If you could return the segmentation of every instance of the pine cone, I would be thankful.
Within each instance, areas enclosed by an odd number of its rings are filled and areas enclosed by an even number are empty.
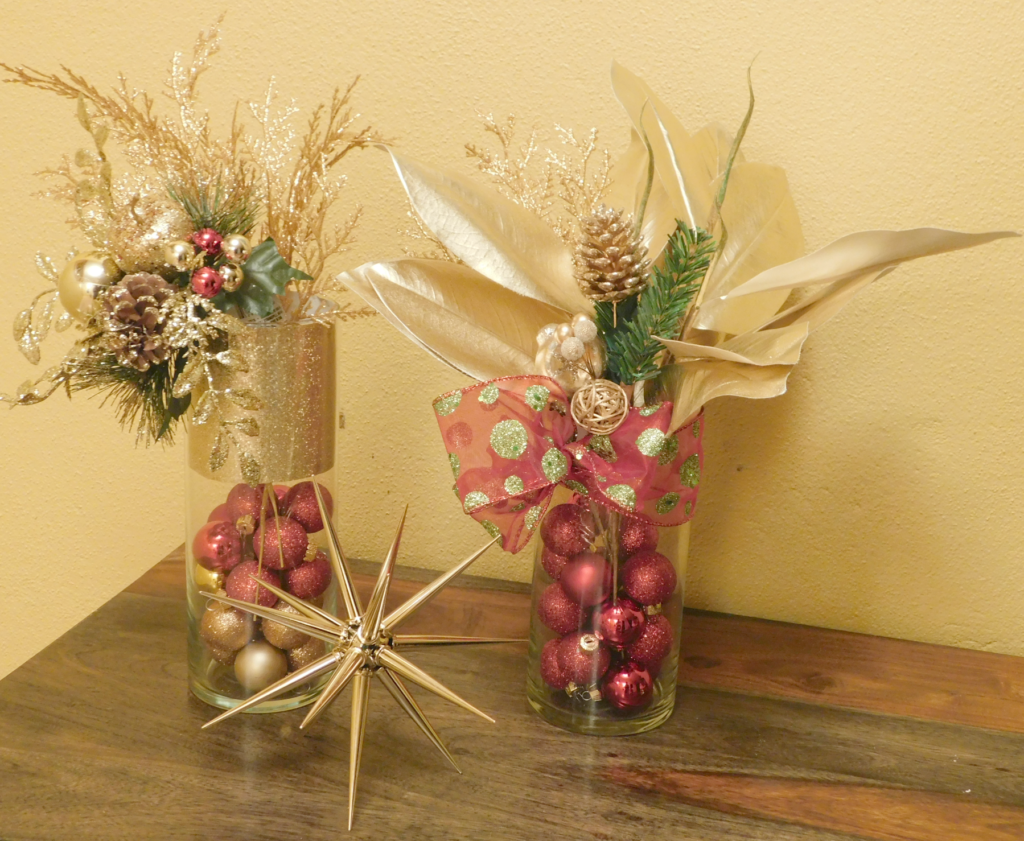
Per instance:
[[[630,216],[603,205],[595,212],[581,221],[581,233],[575,252],[575,277],[583,293],[592,300],[604,302],[618,302],[640,291],[645,283],[648,269],[647,250],[633,230],[634,224]]]
[[[153,365],[167,361],[171,350],[165,345],[162,336],[165,320],[161,305],[177,291],[176,287],[156,275],[144,273],[128,275],[110,289],[103,301],[106,317],[105,329],[109,346],[121,365],[146,371]]]

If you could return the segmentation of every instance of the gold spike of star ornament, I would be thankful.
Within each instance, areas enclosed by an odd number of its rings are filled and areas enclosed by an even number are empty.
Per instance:
[[[462,772],[402,680],[407,680],[491,722],[495,721],[422,670],[395,650],[415,646],[478,643],[521,642],[525,640],[432,635],[401,635],[394,632],[496,542],[496,538],[419,591],[399,607],[385,613],[385,604],[407,514],[403,516],[365,609],[354,587],[349,567],[317,483],[313,483],[328,539],[330,561],[341,592],[346,618],[338,618],[254,576],[253,580],[300,613],[298,615],[209,592],[208,597],[325,641],[334,647],[326,656],[290,674],[203,725],[207,728],[332,670],[334,672],[300,726],[303,730],[318,718],[351,682],[353,689],[350,736],[348,830],[353,826],[356,792],[372,679],[379,678],[393,698],[458,772]]]

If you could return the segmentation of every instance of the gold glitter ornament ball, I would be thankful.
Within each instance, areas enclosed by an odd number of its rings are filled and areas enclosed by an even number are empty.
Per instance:
[[[292,671],[296,671],[307,666],[326,655],[327,651],[327,644],[322,640],[310,636],[306,643],[287,652],[288,661]]]
[[[115,283],[122,274],[113,258],[105,254],[94,252],[72,258],[61,271],[58,281],[58,297],[64,309],[80,322],[85,323],[91,314],[98,294],[100,290]]]
[[[244,689],[250,692],[256,692],[283,678],[288,672],[288,659],[284,652],[264,640],[250,643],[239,651],[234,662],[234,669],[236,677]]]
[[[200,634],[210,646],[235,651],[246,645],[254,634],[254,619],[249,615],[232,607],[211,603],[207,608],[200,623]]]
[[[287,627],[270,619],[263,618],[261,625],[261,629],[266,640],[276,647],[285,650],[297,648],[309,641],[309,635]],[[283,612],[291,614],[298,618],[303,618],[300,612],[283,601],[278,601],[274,608]]]

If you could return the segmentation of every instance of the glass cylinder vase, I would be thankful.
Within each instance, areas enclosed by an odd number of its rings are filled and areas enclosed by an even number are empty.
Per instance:
[[[258,581],[265,581],[334,614],[337,590],[326,553],[325,526],[313,482],[330,514],[333,507],[335,440],[335,327],[332,317],[253,327],[231,337],[229,356],[193,392],[188,426],[186,538],[189,686],[194,695],[216,707],[228,709],[326,652],[323,642],[208,597],[215,592],[247,602],[294,611]],[[314,681],[252,708],[252,712],[275,712],[313,702],[321,683]]]
[[[528,704],[546,721],[573,732],[595,735],[629,735],[657,728],[668,719],[674,708],[689,524],[663,529],[585,500],[561,493],[542,521],[534,565],[527,689]]]

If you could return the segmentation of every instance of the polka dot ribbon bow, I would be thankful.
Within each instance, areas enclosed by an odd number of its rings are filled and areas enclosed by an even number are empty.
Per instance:
[[[668,402],[631,410],[622,425],[608,436],[587,434],[575,441],[576,426],[568,410],[569,399],[559,384],[543,376],[513,376],[479,384],[438,397],[433,404],[455,478],[454,490],[465,510],[495,536],[502,535],[504,550],[515,553],[525,547],[544,514],[558,483],[611,509],[659,526],[679,525],[691,519],[697,496],[703,460],[702,441],[703,414],[698,414],[692,423],[669,436],[672,404]]]

